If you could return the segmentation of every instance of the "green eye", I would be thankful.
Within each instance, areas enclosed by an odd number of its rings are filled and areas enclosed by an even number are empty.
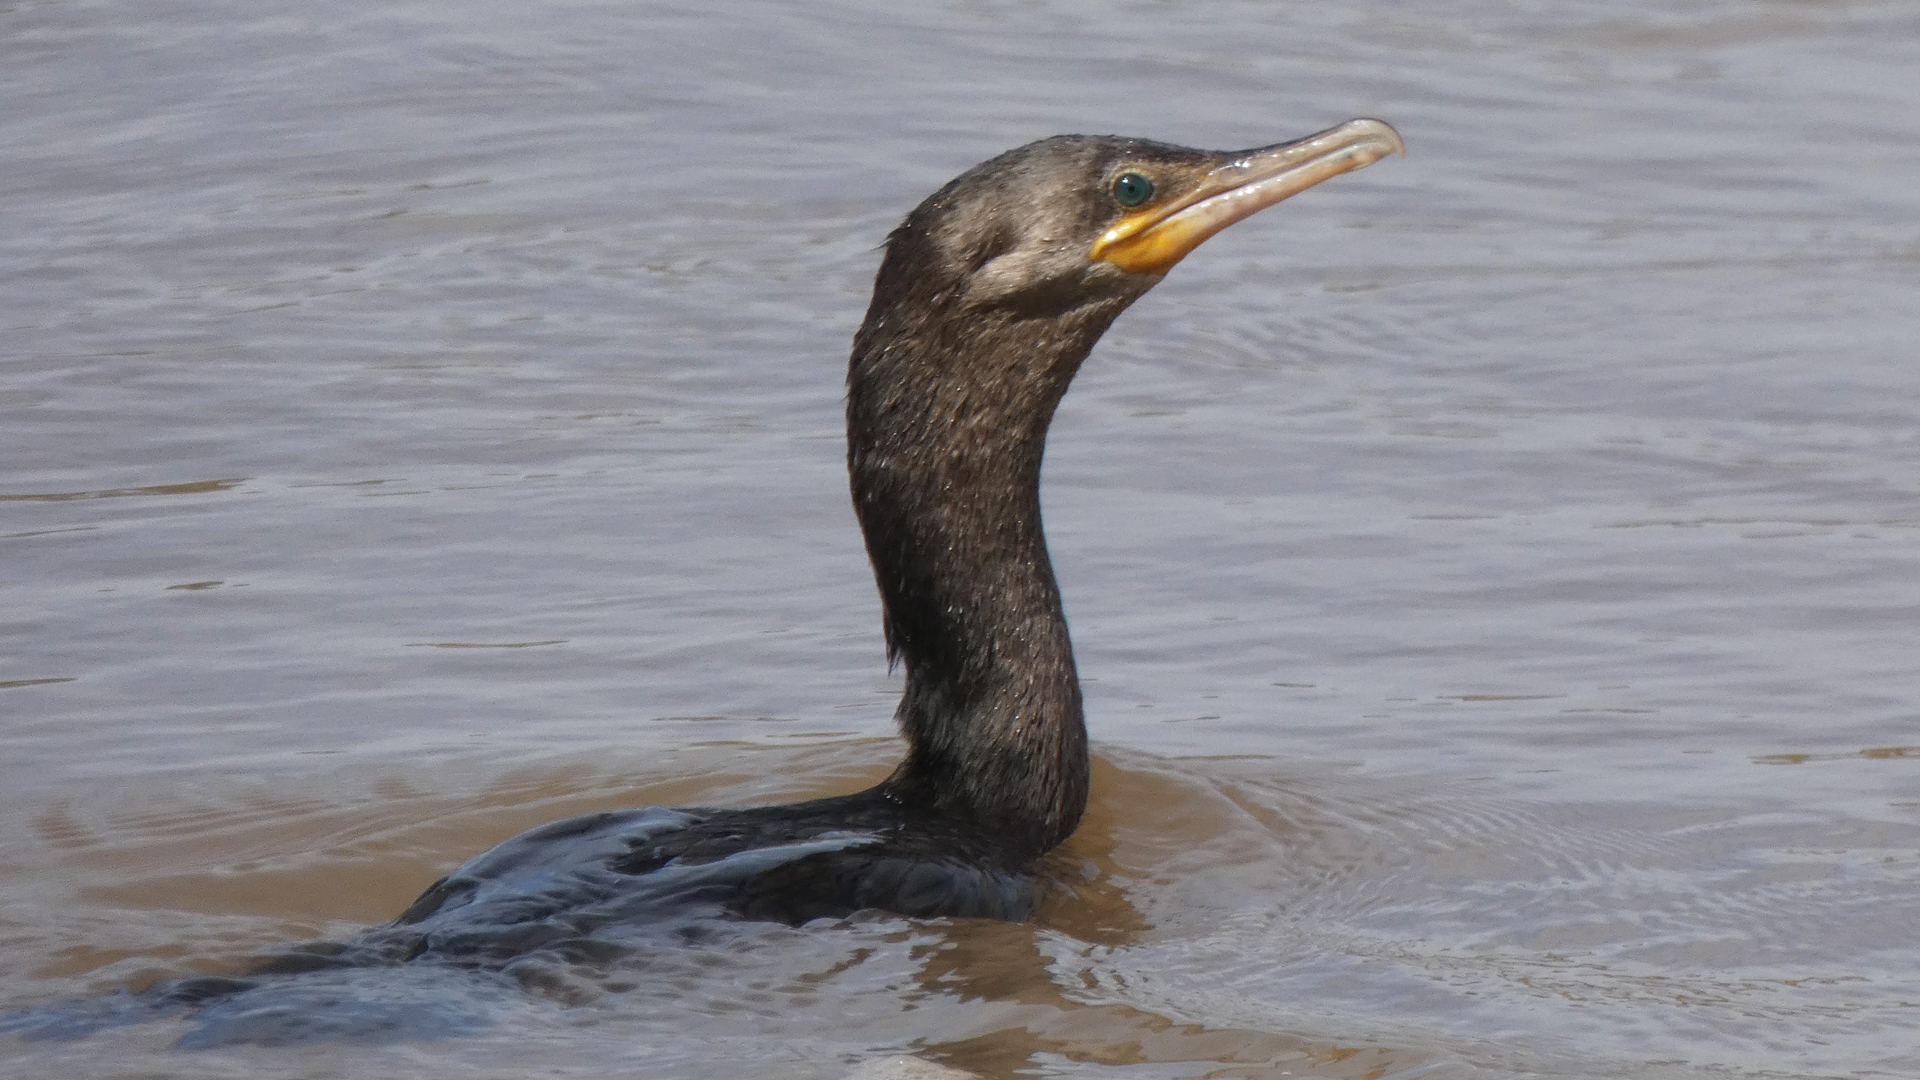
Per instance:
[[[1153,196],[1155,189],[1153,182],[1145,176],[1136,172],[1128,172],[1120,176],[1114,181],[1112,189],[1113,195],[1117,202],[1126,207],[1135,207],[1141,205]]]

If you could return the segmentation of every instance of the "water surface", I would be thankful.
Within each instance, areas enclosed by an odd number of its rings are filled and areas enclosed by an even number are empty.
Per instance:
[[[1026,926],[860,919],[839,927],[749,928],[723,946],[571,974],[542,996],[414,986],[481,1017],[467,1037],[376,1046],[170,1048],[182,1021],[49,1045],[0,1035],[4,1072],[41,1076],[838,1076],[901,1052],[999,1077],[1799,1077],[1920,1075],[1920,689],[1920,418],[1912,344],[1920,330],[1920,16],[1901,3],[1264,5],[1235,4],[304,4],[24,2],[0,14],[0,752],[0,1007],[21,1008],[234,965],[260,950],[385,919],[459,859],[527,825],[595,807],[778,800],[852,790],[897,756],[875,598],[843,488],[839,380],[887,228],[944,179],[1001,149],[1060,131],[1117,132],[1217,148],[1260,145],[1368,114],[1394,122],[1411,153],[1322,187],[1214,239],[1116,325],[1070,393],[1050,441],[1044,498],[1099,753],[1094,811],[1061,860],[1086,883]]]

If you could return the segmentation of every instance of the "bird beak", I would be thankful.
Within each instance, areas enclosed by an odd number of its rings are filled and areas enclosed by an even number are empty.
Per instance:
[[[1401,137],[1390,125],[1375,119],[1356,119],[1306,138],[1242,153],[1203,174],[1193,190],[1165,205],[1151,206],[1119,220],[1092,245],[1087,256],[1134,273],[1163,274],[1204,241],[1235,222],[1332,177],[1370,164],[1391,153],[1406,153]]]

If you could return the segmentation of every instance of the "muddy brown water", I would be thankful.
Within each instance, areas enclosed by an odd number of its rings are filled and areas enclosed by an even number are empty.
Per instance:
[[[897,756],[874,596],[843,488],[839,379],[886,229],[946,177],[1006,147],[1059,131],[1121,132],[1217,148],[1262,144],[1368,114],[1394,122],[1411,152],[1315,190],[1215,238],[1119,322],[1070,393],[1050,442],[1045,503],[1098,743],[1095,806],[1056,866],[1079,885],[1026,926],[859,918],[571,973],[548,992],[490,1000],[471,1035],[390,1045],[171,1049],[180,1020],[53,1044],[0,1035],[0,1075],[43,1077],[839,1077],[900,1053],[997,1077],[1912,1077],[1920,1074],[1920,182],[1920,17],[1908,3],[1007,4],[25,3],[0,16],[0,1009],[21,1009],[236,965],[261,950],[386,919],[452,863],[528,825],[594,807],[769,801],[852,790]]]

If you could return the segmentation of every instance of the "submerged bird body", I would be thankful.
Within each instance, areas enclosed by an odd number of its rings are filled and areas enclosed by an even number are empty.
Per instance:
[[[876,908],[913,916],[972,916],[1017,920],[1030,912],[1036,897],[1031,879],[975,824],[900,803],[875,790],[799,804],[722,810],[650,808],[596,813],[553,822],[503,842],[436,883],[396,920],[344,942],[317,942],[283,952],[262,964],[256,975],[427,960],[506,968],[523,959],[595,960],[662,938],[696,936],[715,920],[751,919],[794,924]],[[183,983],[190,995],[230,990],[227,979]]]
[[[511,838],[435,883],[397,919],[347,941],[298,947],[264,962],[251,979],[194,978],[161,985],[140,999],[140,1009],[200,1008],[200,1025],[183,1042],[304,1040],[320,1036],[289,982],[268,988],[276,975],[431,960],[517,975],[547,960],[595,959],[663,934],[696,937],[717,920],[760,919],[795,924],[872,908],[913,916],[1026,917],[1039,899],[1033,865],[1075,830],[1087,802],[1089,765],[1080,691],[1061,601],[1042,532],[1038,484],[1048,424],[1077,370],[1111,322],[1188,252],[1223,227],[1305,188],[1401,149],[1397,134],[1381,121],[1355,120],[1303,140],[1225,154],[1125,138],[1061,136],[1030,144],[973,167],[921,203],[889,237],[870,308],[854,342],[846,386],[851,491],[883,604],[888,652],[907,678],[897,717],[908,751],[892,775],[868,791],[792,805],[738,809],[640,809],[568,818]],[[79,1034],[113,1022],[87,1016],[48,1019],[45,1029]],[[350,1008],[327,1029],[331,1036],[368,1035]],[[364,1021],[397,1038],[390,1014]],[[27,1017],[3,1031],[41,1024]]]

